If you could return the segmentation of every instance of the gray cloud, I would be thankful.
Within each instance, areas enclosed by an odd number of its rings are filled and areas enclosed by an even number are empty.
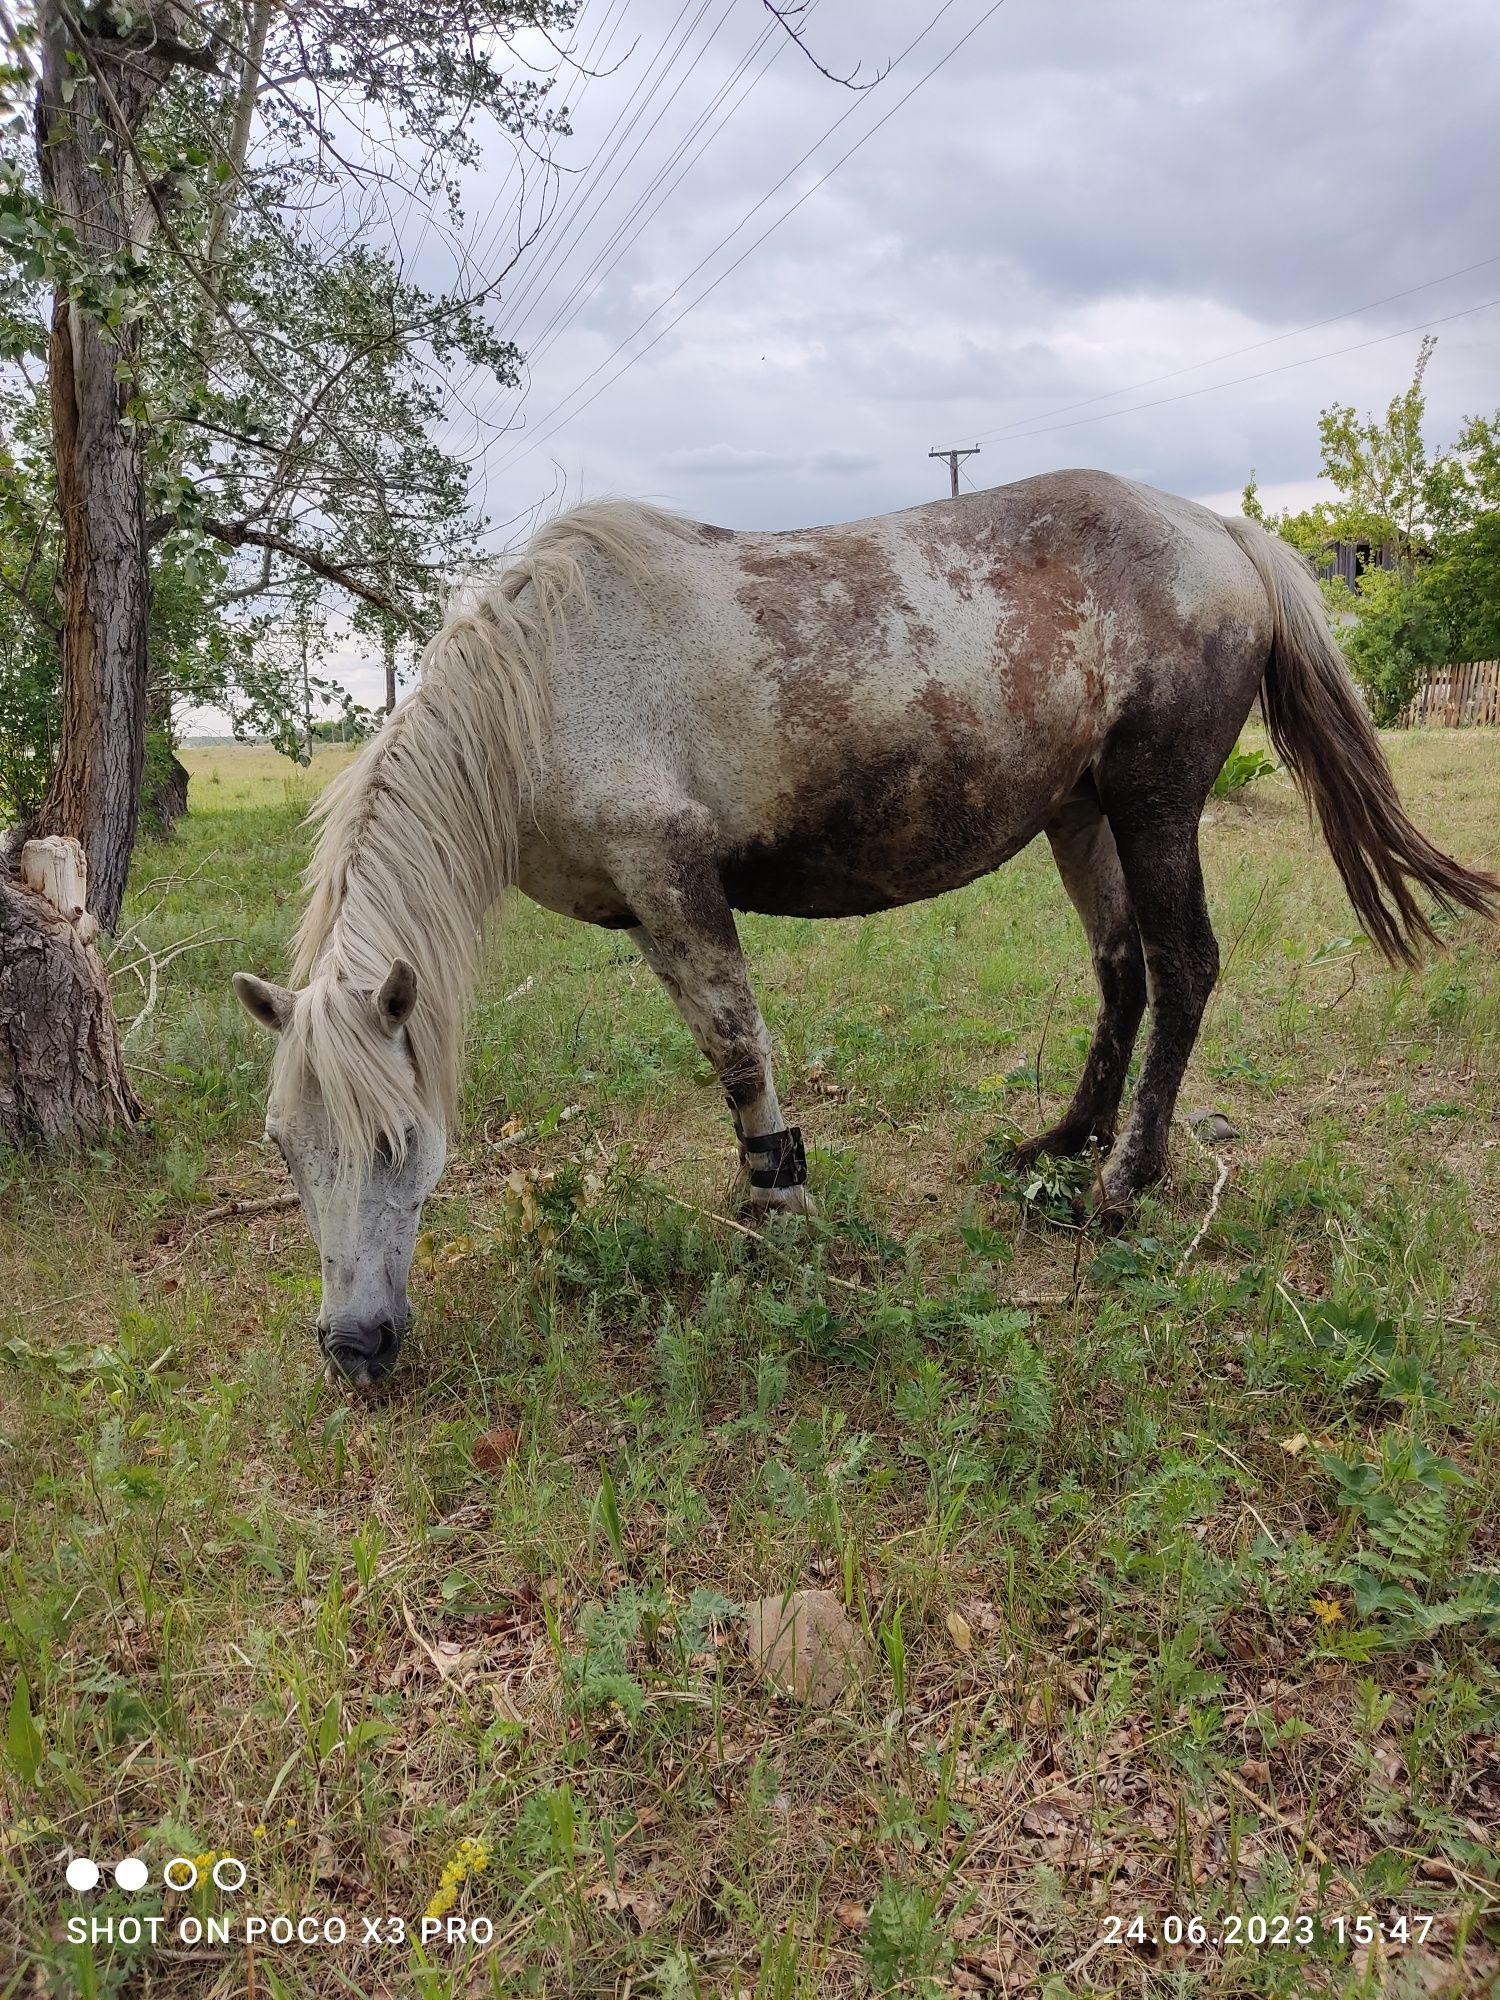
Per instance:
[[[947,478],[929,448],[984,439],[968,476],[985,485],[1068,464],[1097,464],[1190,495],[1234,496],[1253,465],[1265,486],[1303,490],[1318,472],[1317,411],[1333,400],[1380,408],[1409,378],[1419,335],[1286,367],[1500,295],[1500,263],[1288,340],[1277,337],[1500,252],[1494,209],[1493,79],[1500,67],[1500,13],[1491,0],[1193,0],[1013,0],[697,308],[551,437],[544,420],[706,256],[708,265],[634,343],[638,351],[982,15],[989,0],[954,0],[913,56],[856,101],[787,47],[634,243],[544,352],[543,330],[620,224],[630,229],[655,199],[646,185],[767,24],[758,0],[736,0],[721,29],[706,15],[610,169],[662,114],[643,151],[576,243],[544,237],[509,280],[509,297],[537,274],[516,331],[534,359],[525,403],[470,385],[452,429],[490,514],[504,521],[564,481],[567,494],[636,492],[744,527],[859,516],[941,495]],[[564,161],[585,170],[618,114],[634,115],[677,0],[633,0],[607,53],[619,70],[569,90],[574,130]],[[1465,413],[1500,404],[1500,310],[1445,325],[1428,381],[1432,433],[1448,439]],[[820,0],[807,25],[819,57],[835,70],[889,60],[936,11],[887,0]],[[715,247],[775,181],[846,111],[847,120],[722,252]],[[421,276],[443,281],[435,238],[413,225],[410,249]],[[488,163],[469,191],[476,217],[496,201],[499,167]],[[1083,410],[1062,407],[1166,374],[1172,378]],[[1183,392],[1272,368],[1282,371],[1201,396]],[[609,10],[589,0],[580,32]]]
[[[656,460],[656,465],[662,472],[695,478],[743,478],[797,470],[804,461],[798,456],[744,449],[723,443],[711,446],[687,448],[664,454]]]

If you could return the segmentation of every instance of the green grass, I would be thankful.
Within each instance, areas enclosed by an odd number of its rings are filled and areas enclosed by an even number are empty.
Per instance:
[[[173,843],[141,850],[113,979],[123,1021],[140,1008],[155,953],[160,997],[129,1047],[153,1131],[49,1166],[0,1158],[0,1628],[8,1725],[0,1755],[0,1994],[513,1995],[1274,1995],[1481,1994],[1495,1980],[1500,1619],[1496,1309],[1500,1301],[1500,961],[1482,925],[1456,926],[1448,955],[1407,976],[1375,963],[1284,777],[1213,805],[1204,845],[1226,966],[1182,1100],[1223,1108],[1241,1132],[1216,1210],[1217,1162],[1179,1131],[1173,1180],[1118,1241],[1066,1227],[1068,1176],[1014,1182],[1002,1140],[1056,1112],[1080,1067],[1095,1003],[1081,938],[1043,849],[931,906],[845,924],[747,919],[744,938],[778,1050],[782,1099],[806,1133],[822,1218],[755,1241],[731,1228],[732,1155],[716,1089],[666,1001],[624,943],[518,906],[490,945],[461,1144],[429,1210],[414,1289],[420,1318],[391,1393],[360,1403],[322,1385],[311,1332],[317,1265],[296,1212],[206,1222],[209,1210],[285,1186],[258,1133],[268,1050],[228,992],[233,968],[282,971],[313,785],[266,754],[214,748],[193,758],[193,811]],[[756,1676],[738,1635],[737,1604],[792,1585],[838,1591],[878,1663],[835,1710],[804,1710]],[[1468,859],[1496,863],[1500,739],[1442,732],[1390,741],[1402,787],[1423,827]],[[231,1946],[72,1944],[68,1916],[234,1912]],[[207,1851],[242,1855],[251,1875],[241,1897],[162,1896],[162,1863]],[[152,1887],[74,1898],[60,1879],[68,1852],[148,1858]],[[251,1912],[345,1917],[344,1946],[242,1942]],[[394,1942],[433,1902],[495,1926],[490,1944]],[[1136,1918],[1199,1917],[1220,1943],[1108,1942]],[[1358,1949],[1353,1924],[1368,1911],[1413,1933]],[[488,1143],[515,1119],[544,1135],[501,1153]]]

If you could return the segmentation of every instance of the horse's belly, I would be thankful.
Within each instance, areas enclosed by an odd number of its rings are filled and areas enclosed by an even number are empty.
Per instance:
[[[953,748],[937,759],[922,756],[908,744],[843,773],[834,783],[803,798],[775,833],[742,844],[721,857],[720,875],[732,907],[761,913],[815,917],[853,916],[919,901],[962,885],[1000,866],[1033,838],[1080,775],[1077,756],[1047,761],[1047,768],[1023,771],[1007,761]]]

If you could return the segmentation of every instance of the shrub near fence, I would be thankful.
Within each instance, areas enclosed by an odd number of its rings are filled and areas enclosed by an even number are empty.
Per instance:
[[[1403,726],[1500,726],[1500,659],[1447,665],[1431,669],[1426,683],[1419,691],[1402,717]]]

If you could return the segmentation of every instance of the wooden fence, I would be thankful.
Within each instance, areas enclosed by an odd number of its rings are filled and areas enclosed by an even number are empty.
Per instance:
[[[1500,659],[1447,665],[1431,669],[1425,686],[1420,689],[1402,718],[1404,726],[1500,726]]]

